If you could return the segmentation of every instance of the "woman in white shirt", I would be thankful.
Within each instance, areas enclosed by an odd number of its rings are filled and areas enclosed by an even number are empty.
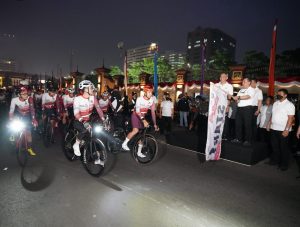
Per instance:
[[[265,105],[262,106],[260,110],[259,121],[259,137],[260,141],[269,143],[270,141],[270,132],[266,129],[271,118],[272,114],[272,110],[274,98],[272,96],[268,96],[265,102]]]
[[[174,105],[168,93],[167,92],[164,96],[164,100],[161,102],[160,113],[160,117],[162,120],[161,134],[162,133],[166,132],[164,133],[168,134],[171,132],[172,126],[172,122],[174,114]]]

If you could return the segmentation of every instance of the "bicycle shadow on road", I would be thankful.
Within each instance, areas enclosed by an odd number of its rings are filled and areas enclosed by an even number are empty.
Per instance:
[[[39,161],[37,159],[33,161],[32,160],[23,167],[21,173],[21,183],[24,188],[29,191],[40,191],[45,189],[50,186],[54,179],[56,174],[56,172],[54,168],[44,163]]]

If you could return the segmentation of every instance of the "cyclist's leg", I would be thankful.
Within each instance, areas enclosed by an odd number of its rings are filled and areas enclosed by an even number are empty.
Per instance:
[[[25,132],[25,136],[27,143],[27,150],[30,155],[35,156],[36,154],[33,150],[32,143],[33,145],[32,141],[32,137],[31,130],[32,129],[31,124],[31,120],[29,115],[28,117],[24,117],[23,119],[26,125],[26,128],[24,134]]]
[[[131,118],[132,128],[133,128],[131,132],[129,133],[128,134],[122,145],[122,148],[125,150],[129,151],[130,149],[128,147],[128,143],[139,131],[139,129],[143,128],[143,125],[141,121],[136,114],[137,113],[132,113]]]
[[[77,120],[76,119],[73,123],[73,127],[78,131],[78,134],[76,138],[76,141],[73,146],[74,152],[75,155],[77,156],[81,156],[80,149],[79,144],[80,146],[80,143],[84,137],[86,132],[87,132],[87,130],[84,126],[82,122],[80,122]]]

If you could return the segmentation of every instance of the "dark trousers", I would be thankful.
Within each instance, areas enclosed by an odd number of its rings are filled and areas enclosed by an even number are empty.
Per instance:
[[[288,145],[289,137],[283,137],[282,135],[282,131],[279,131],[271,130],[271,143],[273,152],[271,156],[271,162],[272,162],[279,165],[280,167],[287,168],[289,163],[290,150]]]
[[[229,119],[227,115],[225,118],[223,133],[222,138],[227,139],[229,139]]]
[[[85,128],[83,123],[78,121],[79,120],[75,120],[73,123],[74,128],[78,131],[77,139],[78,138],[80,140],[82,140],[85,136],[87,132],[88,132],[86,128]]]
[[[268,131],[264,128],[258,128],[258,135],[259,141],[263,142],[268,144],[269,152],[269,156],[272,152],[272,148],[270,140],[271,134],[270,136],[270,131]]]
[[[230,117],[229,122],[229,135],[230,139],[236,138],[235,137],[235,119],[231,119]]]
[[[258,138],[257,134],[258,136],[257,130],[258,132],[257,121],[257,115],[256,117],[255,113],[258,109],[258,107],[257,106],[253,106],[252,109],[253,113],[252,111],[252,140],[255,141],[258,139]]]
[[[160,130],[162,134],[165,133],[165,134],[169,134],[171,132],[172,126],[172,118],[170,117],[162,116],[161,123],[161,128]]]
[[[241,141],[244,139],[249,142],[252,141],[252,112],[253,114],[252,106],[247,106],[245,107],[238,107],[237,109],[235,126],[235,130],[237,139]],[[243,133],[244,130],[244,135]]]

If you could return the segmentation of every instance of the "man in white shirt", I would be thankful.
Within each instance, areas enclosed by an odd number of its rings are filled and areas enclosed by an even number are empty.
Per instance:
[[[287,98],[289,92],[285,89],[279,89],[277,95],[277,100],[274,104],[272,110],[272,115],[271,120],[268,126],[268,130],[271,129],[271,143],[273,151],[269,165],[278,165],[281,170],[284,171],[288,169],[289,160],[290,152],[288,143],[290,131],[291,131],[295,113],[295,107]]]
[[[255,92],[255,90],[250,86],[251,82],[249,78],[245,77],[242,83],[242,87],[238,93],[237,96],[231,98],[236,101],[238,106],[236,116],[236,126],[235,124],[236,139],[232,140],[232,142],[241,143],[244,138],[244,142],[243,145],[248,146],[252,145],[251,144],[252,138],[252,107],[253,99]],[[245,135],[243,135],[243,130],[245,133]]]
[[[162,120],[162,124],[161,133],[164,133],[169,134],[171,131],[172,126],[172,122],[174,115],[174,105],[168,93],[167,92],[164,96],[164,100],[161,102],[160,113],[160,117]]]
[[[262,90],[257,87],[257,80],[256,78],[252,78],[251,81],[251,87],[255,90],[255,94],[254,94],[252,106],[253,106],[252,124],[252,138],[254,141],[257,140],[257,117],[259,114],[261,110],[263,98],[263,95]]]
[[[217,86],[225,92],[227,96],[228,102],[226,110],[226,116],[224,126],[223,134],[222,136],[224,140],[227,140],[229,136],[229,120],[228,116],[229,110],[230,100],[233,95],[233,86],[229,83],[227,82],[228,78],[228,74],[224,73],[221,73],[220,78],[220,82],[215,85]]]

